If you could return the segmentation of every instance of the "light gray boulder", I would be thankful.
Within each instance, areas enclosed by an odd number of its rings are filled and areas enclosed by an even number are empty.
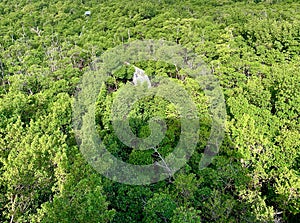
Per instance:
[[[133,66],[135,69],[135,71],[133,75],[133,81],[134,85],[138,85],[139,83],[142,84],[145,82],[147,83],[149,89],[151,87],[151,83],[149,78],[145,73],[145,71],[133,65]],[[126,62],[125,61],[125,65],[130,65],[130,63]]]
[[[145,81],[147,84],[149,89],[151,87],[151,83],[149,78],[142,69],[139,68],[135,66],[134,65],[135,71],[133,75],[133,81],[134,85],[137,85],[138,83],[143,84]]]

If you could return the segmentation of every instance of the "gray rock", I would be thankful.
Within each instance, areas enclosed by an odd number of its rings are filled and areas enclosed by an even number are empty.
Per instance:
[[[148,88],[152,87],[151,86],[151,83],[148,76],[147,76],[143,70],[135,66],[134,65],[135,71],[133,75],[133,81],[134,85],[137,85],[139,83],[144,84],[142,83],[147,82]]]

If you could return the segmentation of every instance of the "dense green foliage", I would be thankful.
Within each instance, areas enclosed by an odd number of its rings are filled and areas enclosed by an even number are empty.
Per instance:
[[[300,217],[300,72],[300,3],[292,0],[190,0],[184,1],[174,0],[124,1],[84,0],[47,1],[31,0],[2,0],[0,4],[0,216],[0,222],[224,222],[296,222]],[[72,127],[72,105],[77,86],[84,71],[89,70],[89,64],[105,51],[113,47],[137,39],[162,39],[176,42],[196,52],[209,66],[214,75],[218,77],[224,90],[227,112],[226,135],[219,154],[207,168],[199,170],[198,166],[210,129],[210,119],[204,94],[200,87],[186,74],[178,72],[172,65],[151,61],[138,64],[150,76],[170,76],[187,90],[197,105],[201,126],[198,147],[186,166],[174,175],[172,179],[145,186],[135,186],[120,184],[104,178],[90,167],[84,159],[77,145]],[[112,154],[132,164],[148,164],[154,161],[150,151],[135,151],[122,144],[113,133],[110,118],[111,103],[121,85],[130,80],[133,70],[124,66],[111,77],[99,91],[96,115],[98,131]],[[168,128],[166,136],[160,144],[162,156],[170,153],[178,140],[180,125],[177,114],[171,104],[162,99],[153,97],[141,100],[130,113],[132,130],[140,137],[146,137],[150,134],[147,122],[153,115],[165,118]],[[84,16],[86,10],[91,10],[91,16]]]

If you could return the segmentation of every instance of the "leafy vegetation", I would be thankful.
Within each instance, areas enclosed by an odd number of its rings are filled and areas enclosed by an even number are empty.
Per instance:
[[[29,0],[2,0],[0,4],[0,197],[0,222],[225,222],[296,222],[300,217],[300,79],[299,71],[300,57],[300,4],[295,0],[190,0],[184,1],[174,0],[124,1],[84,0],[47,1]],[[196,104],[200,119],[200,138],[195,152],[187,164],[170,179],[149,185],[135,186],[117,183],[98,174],[85,160],[79,150],[72,127],[72,106],[78,85],[83,74],[102,53],[120,44],[138,39],[162,39],[175,42],[194,51],[208,64],[211,71],[220,81],[226,101],[227,118],[225,138],[219,153],[207,168],[199,170],[198,166],[210,131],[210,118],[204,93],[188,75],[176,70],[174,66],[160,62],[144,61],[134,65],[145,70],[150,77],[159,76],[171,77],[187,90]],[[133,69],[125,66],[114,73],[99,91],[96,114],[97,129],[112,154],[125,161],[134,164],[148,164],[155,161],[151,151],[135,151],[123,144],[114,134],[110,118],[111,105],[119,87],[131,80]],[[171,152],[178,141],[180,125],[177,112],[170,103],[160,98],[153,97],[140,100],[130,113],[130,127],[142,139],[150,134],[148,120],[153,116],[159,116],[165,119],[168,127],[165,137],[160,144],[160,153],[164,156]],[[85,16],[85,11],[91,11],[91,16]]]

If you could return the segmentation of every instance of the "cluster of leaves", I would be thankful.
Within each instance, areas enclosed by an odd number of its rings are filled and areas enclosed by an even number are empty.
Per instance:
[[[300,46],[300,4],[295,0],[188,0],[183,2],[178,0],[122,1],[111,0],[33,1],[2,0],[0,7],[0,222],[214,222],[293,222],[300,218],[300,77],[298,73]],[[77,145],[72,127],[72,105],[79,81],[83,73],[106,49],[137,39],[162,39],[178,43],[196,52],[209,66],[214,75],[219,78],[225,94],[227,114],[226,135],[219,154],[207,168],[199,170],[198,166],[210,129],[210,118],[204,93],[188,75],[176,70],[172,65],[151,62],[135,64],[145,70],[150,77],[159,76],[171,77],[187,90],[196,104],[200,118],[200,139],[195,152],[186,166],[174,175],[173,179],[144,186],[133,186],[116,183],[101,176],[86,163]],[[101,89],[98,97],[96,116],[99,134],[114,155],[132,164],[148,164],[154,162],[151,151],[136,151],[123,145],[114,134],[110,121],[110,107],[119,87],[131,80],[133,69],[124,67],[115,73]],[[168,127],[165,137],[161,143],[159,152],[164,156],[171,152],[178,140],[180,125],[176,111],[168,101],[153,97],[142,100],[132,108],[130,125],[133,131],[142,138],[151,134],[147,121],[153,116],[159,116],[165,119]],[[91,16],[83,15],[86,10],[91,11]]]

